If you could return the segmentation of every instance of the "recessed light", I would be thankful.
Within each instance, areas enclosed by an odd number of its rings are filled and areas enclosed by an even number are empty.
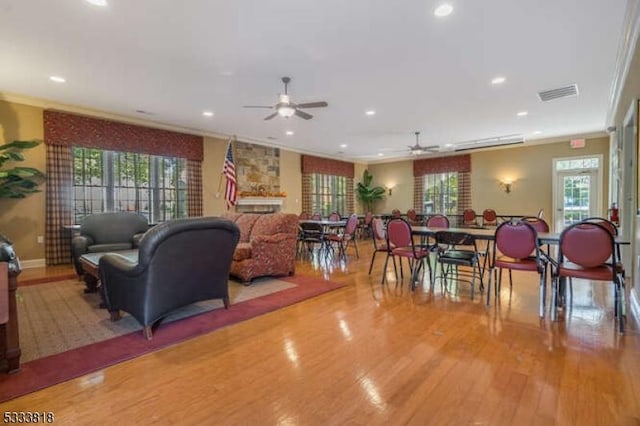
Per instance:
[[[540,130],[536,131],[533,131],[532,134],[534,135],[538,135],[542,134],[542,131],[538,131]]]
[[[290,136],[294,135],[294,132],[289,130],[290,131],[287,131],[284,133],[288,136]]]
[[[50,76],[49,79],[54,82],[59,83],[65,83],[66,81],[66,79],[62,77],[58,76]]]
[[[212,117],[214,116],[214,112],[210,111],[204,111],[202,114],[203,116],[208,117]]]
[[[453,144],[452,143],[448,143],[444,145],[446,146],[444,147],[448,148],[453,147]]]
[[[342,144],[341,143],[340,148],[347,148],[347,144]]]
[[[104,7],[107,6],[107,0],[85,0],[86,2],[96,6]]]
[[[384,157],[384,153],[378,153],[378,156],[382,157],[383,155]]]
[[[228,77],[234,76],[234,74],[235,74],[233,70],[223,70],[219,72],[220,77],[221,76]]]
[[[451,14],[453,10],[452,4],[444,3],[440,5],[434,10],[434,15],[437,17],[445,17]]]
[[[368,110],[364,113],[368,116],[372,116],[376,114],[376,111],[374,110]]]
[[[521,111],[517,113],[517,116],[521,117],[529,115],[528,114],[528,112],[526,111]]]
[[[497,76],[499,77],[496,77],[491,80],[491,84],[496,85],[504,83],[506,80],[506,78],[501,76]]]

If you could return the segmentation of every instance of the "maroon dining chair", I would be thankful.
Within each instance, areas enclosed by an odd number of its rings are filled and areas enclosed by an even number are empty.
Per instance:
[[[362,221],[359,222],[358,227],[359,234],[360,238],[364,238],[365,234],[367,237],[372,234],[372,227],[373,213],[369,210],[364,217]]]
[[[322,220],[322,217],[320,213],[315,213],[311,216],[311,220]]]
[[[476,212],[472,209],[465,209],[463,212],[463,226],[478,225]]]
[[[580,278],[594,281],[609,282],[614,283],[614,314],[618,322],[619,332],[623,334],[625,325],[624,306],[625,284],[616,270],[616,265],[618,261],[614,237],[609,229],[598,223],[590,222],[580,222],[571,225],[562,231],[559,241],[558,258],[553,279],[553,287],[551,307],[551,318],[555,321],[557,317],[557,309],[561,280],[569,278]]]
[[[407,221],[401,218],[396,218],[390,220],[387,224],[387,244],[391,249],[388,255],[394,258],[399,256],[400,262],[401,278],[403,278],[402,264],[401,259],[405,257],[408,261],[411,275],[411,289],[415,289],[420,271],[423,267],[424,260],[426,260],[429,271],[429,278],[431,278],[431,267],[429,259],[429,251],[425,248],[419,246],[414,243],[411,226]],[[396,282],[397,280],[397,270],[396,272]]]
[[[299,220],[309,220],[310,218],[310,217],[309,213],[305,212],[301,212],[299,216]]]
[[[427,219],[426,226],[432,228],[449,228],[450,226],[449,219],[445,216],[440,214],[436,214],[431,216]]]
[[[498,226],[495,233],[495,244],[492,261],[491,260],[487,290],[487,306],[490,306],[492,271],[495,275],[495,296],[497,300],[501,288],[502,274],[503,269],[507,269],[509,274],[510,295],[513,287],[512,270],[537,272],[539,276],[539,317],[544,319],[547,287],[546,281],[548,261],[546,257],[541,253],[536,229],[525,220],[505,222]]]
[[[354,247],[356,254],[356,258],[359,259],[358,249],[355,236],[358,223],[358,219],[356,214],[352,214],[347,221],[345,228],[342,232],[325,234],[325,238],[331,243],[336,243],[338,246],[339,256],[346,260],[346,251],[350,244]]]
[[[407,212],[407,221],[408,221],[410,225],[422,225],[422,221],[420,221],[416,212],[414,209],[409,209]]]
[[[482,226],[497,226],[497,215],[494,209],[485,209],[482,214]]]
[[[393,209],[391,213],[391,218],[401,218],[401,211],[398,209]]]
[[[384,284],[388,262],[390,255],[390,247],[394,247],[387,243],[386,232],[384,222],[381,218],[373,218],[371,223],[373,244],[374,249],[372,256],[368,273],[370,276],[377,252],[382,252],[387,254],[384,264],[383,269],[381,284]],[[397,269],[395,261],[395,258],[393,258],[395,272],[397,276]]]
[[[328,217],[329,222],[330,221],[334,221],[336,222],[341,220],[341,216],[340,214],[336,212],[332,212]]]

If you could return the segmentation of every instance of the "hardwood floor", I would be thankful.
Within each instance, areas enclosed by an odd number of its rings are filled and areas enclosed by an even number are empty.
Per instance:
[[[350,256],[347,264],[329,263],[322,266],[307,259],[298,262],[296,272],[348,283],[346,287],[282,309],[2,404],[2,411],[52,411],[60,424],[280,424],[284,425],[347,424],[486,424],[587,425],[640,424],[640,341],[636,311],[628,311],[626,336],[616,334],[613,317],[613,286],[576,280],[572,304],[555,324],[538,318],[537,276],[516,272],[512,294],[505,278],[499,302],[485,308],[484,295],[477,292],[475,300],[470,300],[468,285],[461,284],[455,293],[443,293],[438,283],[432,292],[427,286],[411,292],[407,281],[396,285],[391,267],[388,285],[379,285],[384,258],[379,254],[371,277],[367,274],[372,245],[359,241],[360,259]],[[29,270],[30,277],[54,272]]]

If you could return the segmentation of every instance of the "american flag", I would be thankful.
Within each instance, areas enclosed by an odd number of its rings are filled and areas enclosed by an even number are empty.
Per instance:
[[[226,177],[225,198],[228,209],[236,205],[237,195],[237,187],[236,172],[233,158],[232,147],[231,142],[229,142],[223,168],[222,174]]]

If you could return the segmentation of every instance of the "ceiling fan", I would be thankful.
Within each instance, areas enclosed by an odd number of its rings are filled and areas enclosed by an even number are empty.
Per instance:
[[[243,108],[262,108],[275,109],[276,111],[263,119],[266,120],[270,120],[279,115],[286,118],[289,118],[295,115],[309,121],[313,116],[312,115],[300,110],[300,109],[313,108],[327,107],[329,103],[322,101],[296,104],[291,101],[288,92],[288,85],[291,81],[291,77],[282,77],[282,81],[284,84],[284,94],[279,95],[278,103],[273,106],[262,106],[248,105]]]
[[[439,147],[438,145],[426,146],[421,146],[419,142],[419,137],[420,133],[421,132],[417,131],[415,132],[416,138],[416,144],[411,146],[411,144],[409,147],[411,155],[412,154],[417,156],[422,154],[427,153],[437,152]]]

